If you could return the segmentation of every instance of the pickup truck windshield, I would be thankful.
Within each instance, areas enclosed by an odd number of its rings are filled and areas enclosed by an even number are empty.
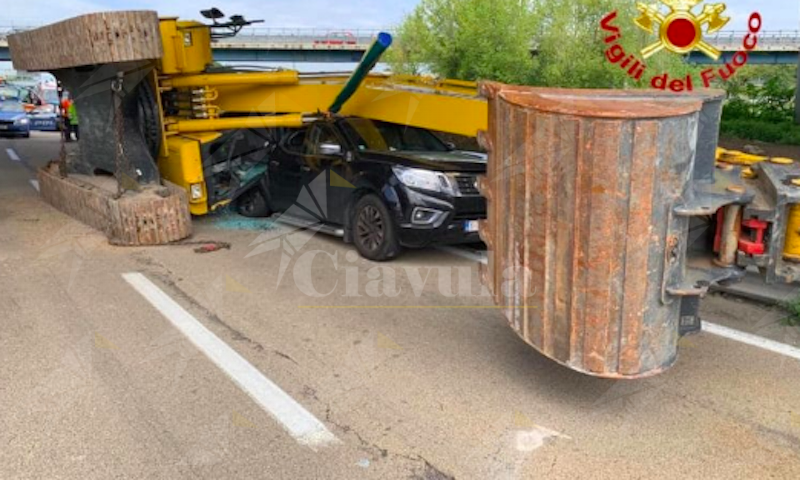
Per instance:
[[[342,128],[345,133],[359,150],[384,151],[429,152],[447,152],[449,147],[428,130],[390,123],[359,118],[351,118],[342,122]]]

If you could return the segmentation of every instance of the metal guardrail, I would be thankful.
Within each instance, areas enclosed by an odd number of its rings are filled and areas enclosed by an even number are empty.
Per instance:
[[[225,39],[217,43],[224,45],[242,45],[251,48],[258,46],[277,49],[302,48],[336,48],[345,49],[349,46],[363,47],[369,45],[380,32],[387,30],[371,29],[321,28],[292,28],[246,27],[235,38]],[[766,51],[793,51],[800,50],[800,31],[777,30],[779,31],[763,31],[758,36],[757,50]],[[718,48],[727,51],[740,50],[747,31],[724,31],[706,37],[707,41]],[[0,25],[0,41],[4,41],[8,34],[18,31],[28,30],[37,26]]]
[[[326,41],[331,42],[354,42],[358,44],[369,43],[381,32],[388,29],[357,29],[335,28],[297,28],[245,27],[235,38],[222,40],[223,42],[230,41],[238,43],[252,43],[263,40],[267,43],[301,43]],[[0,25],[0,40],[12,33],[37,28],[42,25]]]
[[[758,34],[758,42],[755,50],[770,51],[795,51],[800,49],[800,31],[782,31],[765,31]],[[706,40],[713,45],[720,49],[727,50],[738,50],[742,48],[743,43],[745,36],[749,33],[746,31],[723,31],[710,36],[706,36]]]
[[[292,48],[311,49],[346,49],[351,48],[366,49],[382,30],[374,29],[360,29],[350,30],[307,28],[267,28],[251,27],[243,29],[236,37],[218,40],[217,46],[225,47],[240,46],[252,48],[262,47],[276,49],[288,49]]]

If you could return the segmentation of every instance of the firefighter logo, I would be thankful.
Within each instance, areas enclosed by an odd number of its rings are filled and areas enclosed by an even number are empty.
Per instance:
[[[695,15],[691,10],[703,0],[659,0],[662,4],[666,5],[671,11],[665,15],[661,12],[661,5],[646,5],[642,3],[636,3],[640,16],[633,21],[639,28],[653,35],[658,34],[659,40],[641,50],[642,57],[646,59],[658,52],[665,49],[678,54],[686,54],[696,49],[714,60],[718,60],[722,52],[703,40],[703,27],[706,26],[706,33],[711,34],[720,30],[730,21],[729,17],[721,16],[726,9],[726,5],[722,3],[706,4],[699,15]]]

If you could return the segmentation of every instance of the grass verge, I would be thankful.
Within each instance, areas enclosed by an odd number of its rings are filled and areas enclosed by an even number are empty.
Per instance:
[[[740,118],[732,119],[728,118],[721,121],[720,132],[722,136],[749,140],[791,145],[800,145],[800,126],[791,122],[773,122],[757,119],[744,119]]]

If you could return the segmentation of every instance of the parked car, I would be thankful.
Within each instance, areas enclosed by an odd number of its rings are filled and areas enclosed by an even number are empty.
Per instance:
[[[17,101],[5,101],[0,104],[0,135],[7,136],[21,136],[26,138],[30,136],[30,121],[21,102]]]
[[[285,131],[268,153],[269,166],[263,186],[239,200],[240,211],[250,215],[283,212],[279,219],[300,225],[318,224],[321,231],[338,235],[353,243],[362,256],[371,260],[384,261],[396,256],[402,247],[418,248],[433,244],[478,243],[478,221],[486,217],[486,202],[477,189],[477,179],[486,172],[486,155],[478,152],[457,151],[428,130],[360,118],[338,118],[318,121],[305,128]]]

